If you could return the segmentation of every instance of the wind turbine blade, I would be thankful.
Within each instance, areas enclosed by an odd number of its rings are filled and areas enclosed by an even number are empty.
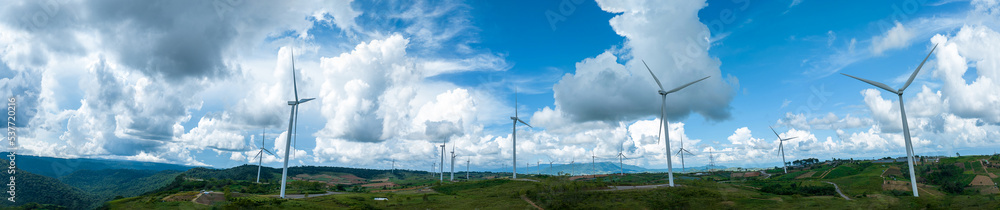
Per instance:
[[[305,98],[307,99],[302,99],[298,101],[299,104],[307,102],[316,99],[314,98]]]
[[[911,75],[907,81],[902,88],[899,89],[899,92],[901,92],[905,90],[912,82],[915,78],[922,67],[926,61],[936,48],[937,46],[937,44],[935,44],[935,45],[930,52],[925,58]]]
[[[881,88],[890,92],[898,94],[897,90],[895,90],[888,86],[882,83],[877,82],[864,79],[850,75],[842,73],[840,74],[859,80],[877,87]]]
[[[518,116],[518,109],[517,104],[518,106],[517,99],[517,89],[515,86],[515,95],[514,93],[515,99],[515,107],[514,105],[515,111],[515,118],[519,117]]]
[[[294,56],[294,48],[290,48],[291,54],[292,60],[291,58],[292,67],[291,71],[293,76],[293,90],[295,97],[295,101],[299,101],[299,99],[297,93],[297,85],[295,73]]]
[[[520,122],[525,125],[531,128],[533,128],[533,127],[525,122],[518,118],[515,119],[519,122]]]
[[[662,92],[663,88],[663,87],[661,83],[655,75],[644,61],[643,59],[642,62],[652,76],[655,81]]]
[[[665,103],[661,103],[661,117],[660,115],[661,120],[660,124],[658,126],[658,130],[660,130],[660,132],[658,132],[657,145],[662,137],[660,136],[669,131],[663,129],[665,125],[664,126],[665,118],[665,113],[664,106],[665,108]]]
[[[673,89],[669,91],[667,91],[667,94],[671,93],[676,92],[693,84],[709,78],[711,76],[707,76],[705,77],[700,79],[686,84],[679,87]]]
[[[798,137],[791,137],[789,138],[781,139],[781,141],[786,141],[795,139]]]
[[[772,128],[774,127],[769,126],[769,127],[779,139],[780,140],[781,138],[779,134]]]
[[[256,159],[261,156],[262,152],[263,151],[259,151],[255,156],[254,159]]]
[[[661,103],[661,121],[659,125],[658,126],[657,143],[658,144],[660,140],[663,129],[663,119],[664,115],[663,111],[665,104],[663,103]]]
[[[268,153],[269,154],[274,155],[272,152],[266,149],[262,149],[263,151]]]

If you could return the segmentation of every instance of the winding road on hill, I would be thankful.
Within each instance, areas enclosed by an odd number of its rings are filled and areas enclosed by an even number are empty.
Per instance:
[[[826,181],[824,182],[834,185],[836,191],[839,195],[847,200],[851,200],[851,199],[843,194],[838,185],[832,182]]]

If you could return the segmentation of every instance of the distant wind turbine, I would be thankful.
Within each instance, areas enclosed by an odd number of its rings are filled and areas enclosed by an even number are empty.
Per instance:
[[[680,148],[676,154],[681,156],[682,168],[682,172],[686,172],[686,168],[684,159],[683,157],[685,153],[689,154],[690,155],[695,155],[688,150],[682,147],[683,148]]]
[[[259,183],[260,173],[261,173],[263,153],[266,152],[269,154],[274,155],[271,151],[267,150],[264,145],[264,141],[266,140],[265,133],[266,132],[262,131],[262,140],[260,151],[256,154],[255,158],[258,159],[258,170],[256,182]]]
[[[446,145],[445,144],[441,144],[443,145],[440,145],[441,149],[441,159],[440,176],[440,181],[443,182],[444,164],[444,159],[446,148],[445,149]]]
[[[660,89],[657,93],[661,95],[662,100],[661,107],[661,127],[660,125],[662,131],[668,131],[667,127],[669,123],[666,119],[665,112],[666,97],[668,94],[676,92],[693,84],[709,78],[710,76],[705,77],[686,84],[673,89],[666,92],[658,79],[648,66],[644,61],[642,61],[644,65],[650,73]],[[664,132],[666,137],[665,140],[665,145],[666,149],[665,151],[667,158],[669,184],[672,188],[674,185],[674,181],[672,168],[671,151],[669,141],[669,132]]]
[[[515,116],[509,117],[513,121],[512,142],[513,147],[512,145],[513,154],[512,152],[513,160],[513,165],[512,163],[513,169],[513,179],[517,179],[516,166],[516,131],[517,123],[519,122],[531,128],[532,126],[528,124],[522,120],[518,117],[516,89],[515,90]]]
[[[315,99],[316,98],[311,98],[299,99],[297,92],[297,84],[295,76],[294,56],[294,52],[295,51],[291,50],[292,59],[291,60],[292,69],[291,70],[293,78],[293,89],[295,100],[293,101],[287,101],[287,103],[291,108],[290,116],[285,145],[286,145],[283,164],[282,177],[280,192],[280,198],[286,198],[285,193],[287,181],[287,175],[289,156],[290,149],[293,131],[296,127],[295,123],[297,120],[297,110],[298,105]]]
[[[772,128],[774,127],[769,126],[774,134],[779,138],[779,151],[782,157],[782,161],[783,165],[784,173],[788,174],[787,169],[787,164],[786,164],[784,152],[783,147],[783,142],[797,138],[798,137],[784,138],[784,139],[780,137],[777,132]]]
[[[902,121],[902,125],[904,136],[906,150],[908,158],[909,171],[912,190],[914,197],[919,197],[914,168],[913,146],[912,145],[904,108],[903,97],[904,90],[911,84],[926,61],[936,48],[936,44],[925,58],[911,75],[905,84],[900,89],[896,90],[893,89],[887,85],[877,82],[868,80],[842,73],[844,75],[861,81],[872,85],[896,94],[899,98],[899,103]]]
[[[454,172],[455,166],[455,158],[456,158],[454,145],[453,144],[453,149],[451,152],[451,172],[450,181],[454,181],[454,177],[455,171]]]
[[[621,172],[620,175],[624,175],[623,164],[623,159],[626,158],[621,150],[617,155],[620,161],[620,168]]]

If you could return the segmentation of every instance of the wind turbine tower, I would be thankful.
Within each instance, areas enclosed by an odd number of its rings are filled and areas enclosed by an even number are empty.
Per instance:
[[[287,101],[287,105],[291,106],[289,125],[287,132],[286,141],[285,145],[286,145],[284,157],[280,193],[280,198],[286,198],[285,195],[287,180],[287,175],[289,156],[290,149],[293,131],[296,127],[295,122],[297,122],[297,110],[298,105],[315,99],[316,98],[311,98],[299,99],[297,92],[297,84],[295,74],[294,57],[294,53],[292,49],[291,52],[292,57],[291,62],[292,68],[291,70],[293,78],[293,89],[295,100],[293,101]]]
[[[658,94],[661,95],[661,127],[665,134],[665,151],[667,158],[669,184],[672,188],[674,185],[674,181],[672,167],[671,153],[669,137],[668,126],[669,122],[666,121],[665,111],[666,97],[668,94],[676,92],[693,84],[709,78],[710,76],[705,77],[686,84],[673,89],[668,91],[664,90],[663,86],[655,75],[644,61],[642,61],[644,65],[650,73],[657,84],[659,88]]]
[[[860,78],[842,73],[844,75],[861,81],[872,85],[896,94],[899,98],[899,103],[902,121],[902,125],[905,143],[906,151],[908,158],[909,172],[912,189],[914,197],[919,197],[914,168],[913,146],[912,145],[909,131],[904,108],[903,97],[904,90],[911,84],[926,61],[936,48],[936,44],[925,58],[911,75],[905,84],[899,89],[895,90],[885,84]]]

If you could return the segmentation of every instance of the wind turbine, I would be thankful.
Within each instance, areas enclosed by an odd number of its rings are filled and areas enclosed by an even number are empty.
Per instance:
[[[663,131],[667,131],[669,122],[666,121],[665,114],[666,95],[676,92],[693,84],[709,78],[710,76],[705,77],[683,85],[668,91],[665,91],[662,85],[658,79],[648,66],[644,61],[642,61],[644,65],[650,73],[660,89],[657,93],[661,95],[662,104],[661,102],[661,124],[660,129]],[[672,168],[671,151],[669,141],[669,132],[664,132],[666,137],[665,142],[668,170],[669,184],[672,188],[674,185],[674,181]],[[658,133],[659,136],[659,130]]]
[[[456,158],[454,145],[453,144],[453,149],[451,152],[451,174],[450,181],[454,181],[454,176],[455,162],[455,158]]]
[[[913,150],[904,108],[903,97],[904,90],[911,84],[926,61],[936,48],[936,44],[925,58],[911,75],[905,84],[899,90],[894,90],[886,84],[868,80],[842,73],[844,75],[861,81],[872,85],[896,94],[899,98],[899,103],[902,121],[902,125],[904,136],[906,150],[908,158],[909,171],[911,184],[914,197],[919,197],[914,168],[914,163]]]
[[[623,153],[623,147],[624,146],[620,145],[620,149],[618,154],[617,155],[620,161],[620,167],[621,173],[620,175],[624,176],[623,163],[623,159],[626,158]]]
[[[536,164],[536,174],[540,174],[540,166],[541,160],[539,159]]]
[[[516,166],[516,131],[517,123],[519,122],[529,127],[529,128],[533,128],[532,126],[523,121],[519,118],[518,117],[517,105],[516,88],[515,90],[515,116],[510,117],[510,118],[513,122],[512,143],[513,147],[512,145],[513,154],[512,152],[513,160],[513,165],[512,163],[513,169],[513,179],[517,179]]]
[[[468,178],[470,177],[469,174],[470,171],[469,168],[471,160],[470,158],[467,158],[467,178],[466,176],[467,180],[466,178],[467,181],[471,179]]]
[[[774,131],[773,127],[769,126],[771,129],[779,139],[779,152],[781,153],[783,166],[784,172],[785,173],[787,174],[787,165],[785,161],[785,159],[783,147],[783,142],[786,141],[791,140],[796,138],[797,137],[786,138],[782,139],[779,134],[775,131]]]
[[[547,172],[552,172],[553,170],[553,163],[556,161],[552,160],[550,162],[550,170]]]
[[[312,98],[299,99],[297,92],[297,84],[295,75],[294,56],[294,52],[292,48],[291,52],[292,58],[291,62],[292,68],[291,70],[293,78],[293,89],[295,100],[293,101],[287,101],[287,105],[291,106],[289,125],[287,132],[286,141],[286,145],[283,164],[282,177],[280,192],[280,197],[285,199],[285,194],[286,186],[289,155],[293,131],[296,127],[297,117],[298,105],[316,99]]]
[[[267,152],[269,154],[274,155],[271,151],[267,150],[264,146],[264,140],[265,142],[266,138],[264,135],[265,131],[262,131],[262,141],[261,145],[262,145],[260,150],[255,157],[255,158],[259,160],[258,165],[258,170],[256,182],[259,183],[260,174],[262,166],[262,158],[263,152]]]
[[[681,156],[682,168],[682,172],[686,172],[686,168],[684,158],[684,153],[686,153],[690,155],[695,155],[686,149],[682,147],[683,148],[680,148],[676,154]]]
[[[444,147],[447,145],[443,144],[441,146],[440,144],[441,150],[441,159],[440,176],[440,181],[443,182],[444,164],[444,160],[445,152],[446,148]]]
[[[592,151],[592,167],[594,178],[596,178],[597,171],[596,168],[596,153],[593,149]]]

